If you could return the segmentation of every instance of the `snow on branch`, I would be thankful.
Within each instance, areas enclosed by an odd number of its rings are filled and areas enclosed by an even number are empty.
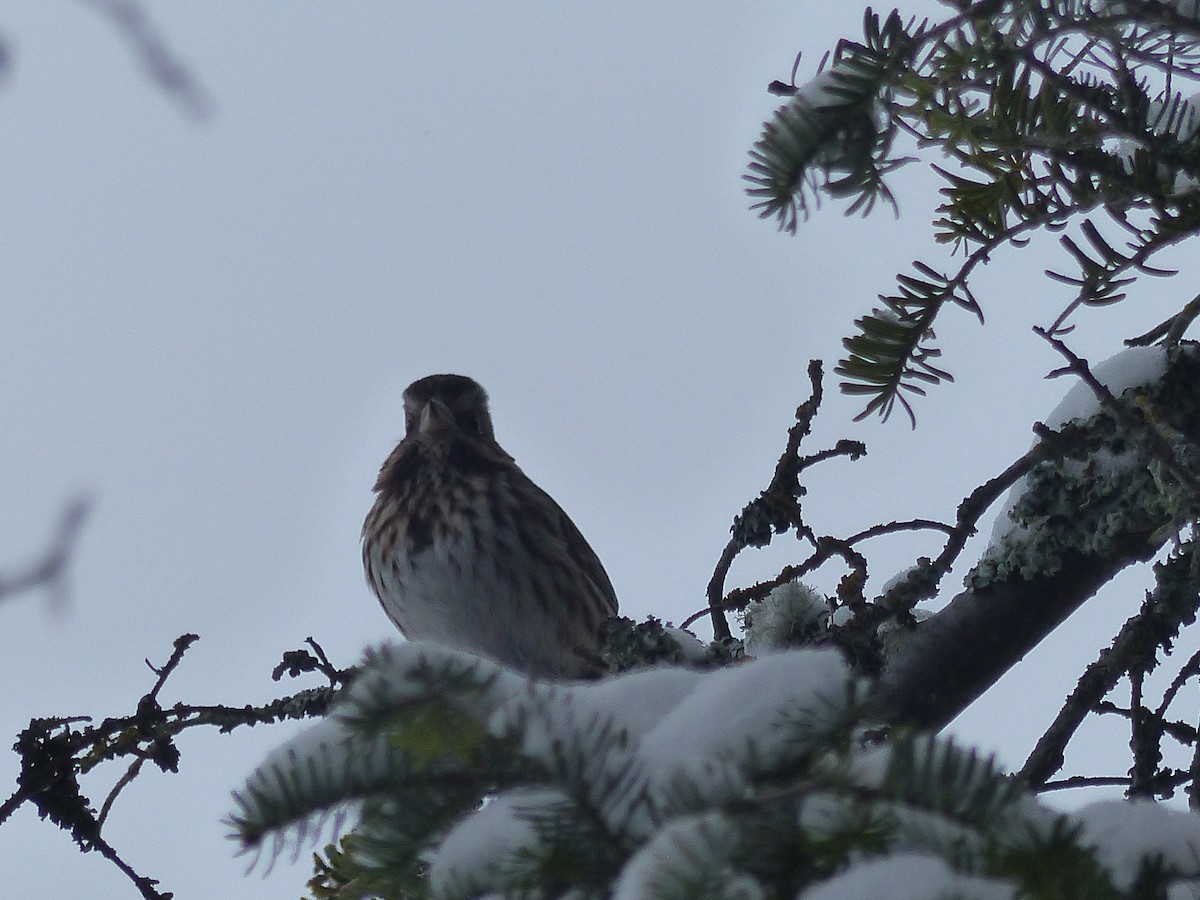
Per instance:
[[[1195,840],[1200,826],[1176,827],[1175,814],[1153,807],[1137,808],[1132,826],[1121,817],[1130,807],[1094,807],[1071,819],[1047,809],[985,756],[935,736],[896,734],[883,746],[873,744],[863,718],[863,686],[834,651],[789,650],[708,673],[668,666],[635,671],[590,684],[535,681],[460,652],[425,644],[405,644],[376,651],[327,724],[271,755],[243,797],[313,780],[312,770],[387,774],[373,789],[346,778],[343,803],[359,797],[362,820],[323,861],[311,886],[317,896],[415,896],[465,899],[482,895],[646,897],[854,897],[889,878],[922,879],[893,886],[897,897],[1040,897],[1034,873],[1050,870],[1116,898],[1132,884],[1164,886],[1200,876]],[[263,840],[243,819],[234,821],[243,840]],[[384,760],[371,735],[390,745]],[[462,763],[467,760],[487,775],[474,777]]]

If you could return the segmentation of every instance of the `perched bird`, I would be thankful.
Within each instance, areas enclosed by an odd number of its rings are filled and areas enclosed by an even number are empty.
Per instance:
[[[407,638],[432,640],[484,655],[535,676],[580,677],[598,673],[601,667],[597,655],[600,625],[617,612],[617,597],[600,560],[568,516],[551,497],[528,478],[495,440],[486,391],[472,379],[457,374],[428,375],[410,385],[403,394],[406,434],[382,466],[374,487],[377,497],[362,527],[363,558],[367,579],[390,618]]]

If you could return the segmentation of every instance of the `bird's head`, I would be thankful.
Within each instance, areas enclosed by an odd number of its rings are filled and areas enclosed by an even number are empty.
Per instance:
[[[431,440],[437,442],[466,439],[471,442],[496,443],[488,405],[488,397],[483,388],[471,378],[452,374],[429,375],[412,383],[405,391],[403,397],[407,440]]]

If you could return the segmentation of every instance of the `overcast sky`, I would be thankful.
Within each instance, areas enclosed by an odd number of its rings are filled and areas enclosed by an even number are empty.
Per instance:
[[[96,500],[73,567],[71,609],[56,616],[38,594],[0,607],[0,735],[15,736],[33,715],[128,715],[180,633],[202,636],[163,691],[162,703],[258,703],[291,688],[268,679],[281,654],[312,634],[341,666],[394,631],[362,580],[357,539],[375,471],[403,430],[400,390],[432,371],[471,374],[490,391],[498,440],[569,513],[604,560],[627,615],[680,621],[699,607],[733,515],[768,482],[814,356],[832,369],[852,322],[914,257],[947,265],[928,237],[936,181],[916,167],[895,178],[903,214],[847,219],[831,204],[791,238],[751,215],[740,179],[750,147],[777,101],[764,90],[804,49],[803,79],[841,35],[858,35],[860,6],[804,2],[722,3],[252,3],[215,0],[147,3],[154,22],[211,98],[211,115],[198,122],[152,85],[120,36],[90,4],[49,0],[7,5],[0,26],[14,62],[0,95],[3,136],[0,294],[1,570],[35,554],[67,500],[82,493]],[[1000,253],[976,284],[988,327],[952,309],[937,330],[957,380],[918,404],[919,425],[849,422],[859,405],[830,389],[809,450],[847,436],[868,442],[866,461],[834,461],[810,473],[806,515],[816,530],[841,535],[880,521],[917,516],[950,519],[961,497],[1021,454],[1067,384],[1041,380],[1060,361],[1028,329],[1051,320],[1069,294],[1039,274],[1055,261],[1053,242]],[[249,769],[294,729],[284,726],[227,736],[186,734],[179,776],[148,772],[120,798],[105,833],[132,865],[181,897],[296,898],[309,871],[306,861],[247,879],[220,822]],[[1084,609],[951,728],[1018,766],[1084,666],[1142,599],[1136,577]],[[0,865],[12,897],[135,897],[122,875],[25,809],[0,828]],[[1100,358],[1180,305],[1187,285],[1160,281],[1127,305],[1084,315],[1072,346]],[[940,546],[931,534],[872,547],[875,585]],[[735,565],[729,586],[753,582],[796,558],[786,540]],[[0,753],[4,797],[16,781],[16,755]],[[1119,770],[1124,734],[1097,728],[1089,734],[1113,741]],[[842,572],[831,570],[813,583],[830,590]]]

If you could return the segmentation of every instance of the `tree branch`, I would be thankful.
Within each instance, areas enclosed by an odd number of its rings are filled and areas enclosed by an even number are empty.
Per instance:
[[[131,0],[78,0],[81,4],[90,6],[108,19],[142,64],[148,76],[193,119],[205,119],[210,112],[211,101],[196,78],[168,44],[140,4]]]
[[[813,536],[802,520],[800,502],[805,490],[799,483],[800,472],[816,463],[835,456],[848,456],[853,460],[866,453],[866,447],[857,441],[839,441],[835,448],[805,457],[799,457],[799,445],[808,434],[823,397],[821,360],[815,360],[809,362],[808,373],[811,386],[811,397],[797,408],[794,423],[788,431],[788,440],[768,487],[734,519],[731,538],[722,552],[706,591],[715,639],[721,641],[731,636],[723,611],[729,606],[724,595],[725,580],[732,562],[741,551],[749,546],[766,546],[774,535],[794,528],[800,536]]]
[[[55,534],[42,558],[17,573],[0,577],[0,600],[32,589],[44,586],[51,590],[53,599],[65,596],[65,582],[66,570],[91,505],[89,500],[81,498],[71,502],[62,514]]]
[[[891,656],[872,696],[872,715],[890,724],[939,729],[967,707],[1099,589],[1129,564],[1149,560],[1158,549],[1149,530],[1125,535],[1110,554],[1086,554],[1075,551],[1067,552],[1057,573],[1024,579],[1017,576],[958,594],[947,607],[913,629],[901,647]]]
[[[151,689],[137,702],[136,713],[74,728],[77,723],[91,723],[90,717],[34,719],[19,736],[15,747],[22,760],[16,791],[0,807],[0,825],[26,802],[32,803],[40,815],[69,833],[84,852],[95,850],[115,865],[132,881],[145,900],[169,900],[173,895],[157,890],[157,880],[138,874],[100,833],[120,793],[138,776],[147,760],[166,771],[178,771],[179,751],[173,741],[184,730],[200,726],[215,726],[222,734],[242,726],[325,715],[339,684],[348,683],[353,672],[334,668],[318,644],[309,637],[308,644],[317,653],[316,666],[294,672],[317,670],[330,679],[330,686],[304,690],[260,706],[206,706],[178,703],[164,710],[158,702],[159,693],[198,636],[186,633],[175,640],[169,660],[159,668],[146,661],[157,677]],[[81,786],[80,778],[102,764],[125,757],[134,759],[107,794],[98,815]]]

